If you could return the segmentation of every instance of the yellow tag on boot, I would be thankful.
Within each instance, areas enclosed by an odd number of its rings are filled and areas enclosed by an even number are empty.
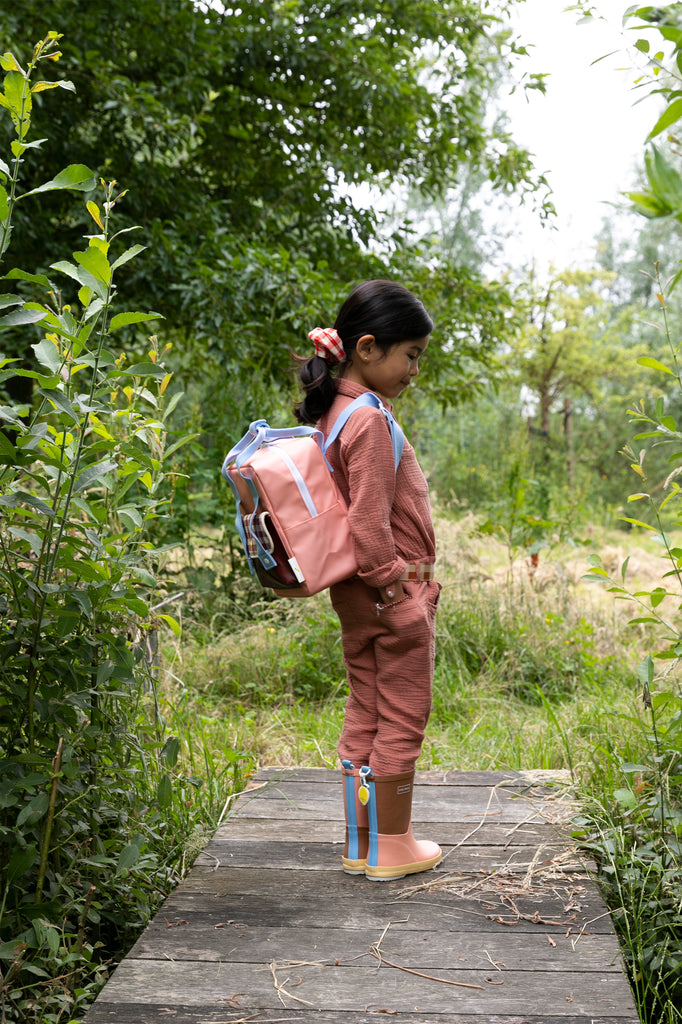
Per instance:
[[[363,806],[366,806],[370,798],[370,792],[366,785],[363,782],[358,789],[358,798],[360,802]]]

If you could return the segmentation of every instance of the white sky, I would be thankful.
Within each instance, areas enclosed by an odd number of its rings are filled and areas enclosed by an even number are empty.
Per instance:
[[[627,69],[643,66],[645,58],[632,48],[640,34],[622,27],[622,16],[633,0],[592,0],[605,20],[579,24],[577,12],[565,12],[570,0],[526,0],[518,6],[516,30],[532,55],[523,64],[529,71],[549,73],[546,96],[531,93],[529,102],[520,90],[504,103],[510,115],[514,138],[535,154],[535,167],[546,174],[553,189],[553,202],[557,209],[557,231],[542,230],[532,216],[522,213],[508,250],[515,262],[529,263],[534,257],[540,267],[550,262],[559,269],[575,263],[588,264],[594,251],[593,238],[612,209],[607,203],[620,200],[619,193],[634,188],[636,168],[643,160],[645,138],[658,117],[658,103],[633,87],[637,72]],[[660,35],[643,33],[656,42],[660,45]],[[602,61],[598,59],[614,51],[618,52]]]

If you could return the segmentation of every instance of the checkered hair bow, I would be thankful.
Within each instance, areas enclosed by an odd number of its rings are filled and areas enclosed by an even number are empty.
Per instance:
[[[314,342],[315,348],[315,354],[331,363],[338,363],[343,362],[346,358],[341,338],[335,329],[314,328],[308,335],[309,339]]]

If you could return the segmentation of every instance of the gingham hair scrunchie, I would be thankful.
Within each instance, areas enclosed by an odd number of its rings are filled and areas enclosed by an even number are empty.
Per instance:
[[[333,328],[324,329],[322,328],[314,328],[308,335],[309,339],[314,342],[316,355],[332,363],[338,363],[343,362],[346,358],[342,341],[337,331]]]

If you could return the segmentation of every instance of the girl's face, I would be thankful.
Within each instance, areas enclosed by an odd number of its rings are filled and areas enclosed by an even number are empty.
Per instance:
[[[419,339],[399,342],[384,352],[377,346],[373,335],[366,335],[359,339],[351,361],[343,374],[344,378],[354,381],[377,393],[388,400],[396,399],[419,372],[419,360],[427,348],[430,339],[429,335]]]

